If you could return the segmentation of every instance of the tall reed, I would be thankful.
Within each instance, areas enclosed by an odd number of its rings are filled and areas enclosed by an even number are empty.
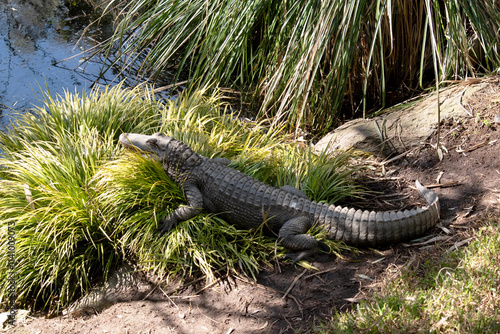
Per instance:
[[[114,35],[103,47],[113,66],[119,66],[124,71],[134,70],[145,78],[152,79],[163,77],[174,83],[187,80],[188,86],[204,86],[208,84],[233,88],[253,97],[254,107],[260,114],[274,117],[276,123],[283,122],[291,129],[307,128],[316,132],[326,131],[343,117],[364,114],[389,104],[388,98],[400,98],[433,86],[432,38],[436,40],[440,76],[438,80],[459,80],[482,73],[496,72],[500,63],[498,49],[500,18],[498,5],[493,1],[430,1],[431,10],[426,12],[424,0],[330,1],[266,1],[262,0],[250,1],[220,0],[212,1],[132,0],[121,2],[121,11]],[[431,17],[435,24],[431,30],[427,22]],[[111,1],[110,8],[118,5],[120,1]]]

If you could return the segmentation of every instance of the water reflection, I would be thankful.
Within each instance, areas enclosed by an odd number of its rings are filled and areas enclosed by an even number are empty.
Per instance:
[[[83,29],[99,15],[84,1],[30,0],[0,0],[0,130],[4,130],[9,123],[13,110],[23,111],[41,103],[37,100],[42,97],[39,87],[48,88],[52,94],[63,94],[65,90],[81,92],[97,78],[100,68],[100,64],[94,63],[86,63],[82,65],[83,56],[78,56],[68,60],[64,60],[78,54],[94,45],[96,40],[100,39],[109,31],[103,31],[102,26],[87,34],[85,38],[79,40]]]

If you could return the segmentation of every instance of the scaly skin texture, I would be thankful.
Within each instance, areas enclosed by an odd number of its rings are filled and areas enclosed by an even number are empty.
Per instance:
[[[121,134],[119,141],[124,147],[136,149],[143,153],[147,152],[163,165],[165,172],[183,191],[189,205],[177,208],[172,214],[162,221],[161,232],[167,232],[179,222],[194,217],[203,209],[217,214],[230,223],[242,228],[256,228],[265,221],[270,231],[276,235],[283,246],[297,252],[289,255],[295,262],[313,253],[318,245],[317,239],[306,233],[311,226],[320,224],[328,233],[328,238],[343,241],[354,246],[377,246],[395,243],[420,236],[439,221],[439,200],[437,195],[416,181],[417,188],[427,202],[428,206],[411,210],[384,212],[366,211],[313,202],[301,191],[291,186],[276,188],[265,184],[228,166],[229,160],[220,158],[210,159],[196,153],[187,145],[170,137],[158,133],[153,135],[131,134]]]

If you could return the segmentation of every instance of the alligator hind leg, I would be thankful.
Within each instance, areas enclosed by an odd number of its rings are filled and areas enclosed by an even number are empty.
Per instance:
[[[289,253],[285,256],[292,259],[294,264],[306,257],[313,255],[318,245],[318,241],[313,236],[306,234],[306,233],[311,226],[311,222],[309,218],[304,216],[299,216],[286,221],[281,228],[279,232],[279,240],[282,245],[287,248],[298,252],[294,253]]]

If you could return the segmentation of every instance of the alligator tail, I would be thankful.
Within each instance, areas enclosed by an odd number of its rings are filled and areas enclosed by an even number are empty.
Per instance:
[[[422,235],[426,231],[438,223],[440,216],[440,211],[439,200],[437,194],[426,188],[417,180],[416,185],[417,189],[427,202],[427,206],[410,210],[378,212],[373,211],[352,209],[331,205],[319,205],[323,208],[317,208],[315,215],[316,221],[323,222],[325,227],[328,231],[329,238],[335,240],[341,240],[349,244],[357,246],[378,246],[386,244],[390,244],[412,239]]]

